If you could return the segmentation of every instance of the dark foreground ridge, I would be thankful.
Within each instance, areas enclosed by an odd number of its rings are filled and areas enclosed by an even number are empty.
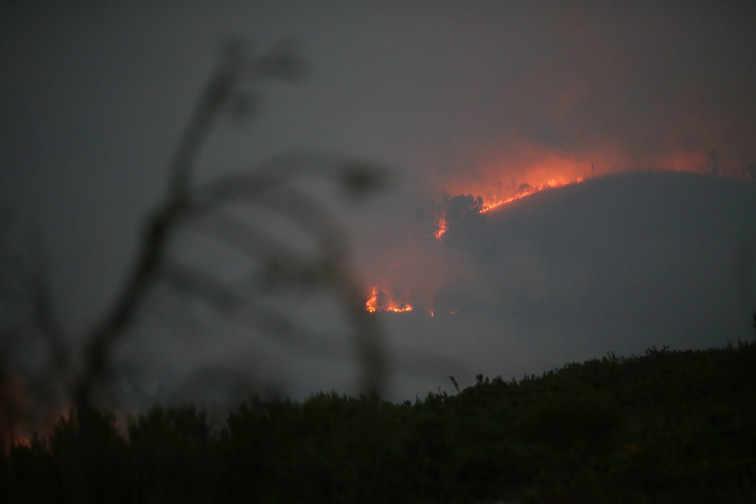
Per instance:
[[[213,425],[203,410],[193,406],[165,408],[157,405],[119,430],[111,413],[85,410],[59,422],[49,436],[36,435],[14,447],[0,461],[0,501],[5,503],[30,502],[474,502],[756,502],[756,345],[744,343],[703,351],[679,351],[651,348],[642,356],[623,358],[612,355],[518,380],[478,378],[477,384],[455,394],[433,393],[412,403],[393,404],[366,397],[354,398],[323,392],[304,402],[253,398],[241,404],[221,425]]]

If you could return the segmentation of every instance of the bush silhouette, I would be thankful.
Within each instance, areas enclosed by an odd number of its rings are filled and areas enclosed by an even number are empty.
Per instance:
[[[536,405],[522,421],[521,432],[526,439],[544,444],[554,449],[565,450],[579,445],[594,450],[608,447],[621,426],[622,416],[619,408],[611,398],[605,395],[593,393],[587,393],[576,397],[554,396],[546,398],[541,404]]]

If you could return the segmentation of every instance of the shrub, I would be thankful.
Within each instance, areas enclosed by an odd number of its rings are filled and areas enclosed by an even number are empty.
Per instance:
[[[520,431],[524,438],[530,441],[543,444],[555,450],[567,450],[579,444],[593,450],[600,450],[608,447],[617,433],[623,418],[620,409],[609,395],[588,392],[576,397],[566,397],[562,395],[553,395],[545,399],[542,403],[535,406],[524,417],[520,426]]]

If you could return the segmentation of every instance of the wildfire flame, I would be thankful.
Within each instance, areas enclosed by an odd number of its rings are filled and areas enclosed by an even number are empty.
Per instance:
[[[502,206],[517,200],[548,189],[552,189],[568,185],[580,183],[584,181],[584,177],[570,178],[550,178],[541,183],[534,184],[524,183],[520,185],[503,198],[496,195],[489,197],[480,196],[483,202],[478,211],[479,214],[484,214]],[[433,219],[435,228],[433,234],[437,241],[442,241],[443,236],[449,230],[445,212]]]
[[[673,152],[663,157],[635,159],[630,163],[619,150],[609,148],[604,151],[593,153],[589,162],[576,157],[552,152],[546,152],[524,139],[517,139],[517,143],[506,148],[502,147],[500,152],[483,156],[466,170],[456,170],[457,175],[447,177],[436,189],[444,196],[441,202],[446,201],[445,209],[438,212],[433,220],[433,231],[424,233],[425,239],[432,235],[439,242],[449,239],[449,230],[470,216],[469,212],[482,215],[515,201],[545,190],[581,183],[587,178],[622,173],[632,164],[647,165],[658,171],[688,172],[747,179],[756,179],[756,169],[752,164],[744,168],[731,163],[725,166],[716,151],[706,153],[689,151]],[[412,305],[396,301],[391,293],[383,291],[374,286],[368,291],[370,295],[365,306],[368,312],[390,311],[397,312],[412,312]],[[441,315],[456,315],[456,310],[434,310],[428,302],[433,298],[426,295],[424,299],[417,299],[417,310],[432,318]]]
[[[443,215],[436,218],[434,222],[435,226],[434,237],[440,242],[444,234],[448,231],[448,227],[445,215]]]
[[[376,286],[372,286],[371,290],[365,305],[366,311],[373,313],[382,311],[399,313],[412,311],[413,309],[412,305],[398,302],[385,291],[381,290]]]
[[[407,313],[414,310],[413,304],[397,301],[395,297],[388,291],[381,289],[374,285],[370,289],[365,305],[365,310],[371,313],[382,312]],[[450,309],[440,312],[428,307],[420,307],[428,317],[433,318],[438,314],[456,315],[458,311],[454,309]]]
[[[485,201],[479,213],[486,213],[501,206],[544,190],[556,188],[564,186],[583,182],[584,177],[579,177],[574,179],[550,179],[543,183],[534,185],[526,184],[522,185],[508,197],[503,199],[497,199],[493,201]]]

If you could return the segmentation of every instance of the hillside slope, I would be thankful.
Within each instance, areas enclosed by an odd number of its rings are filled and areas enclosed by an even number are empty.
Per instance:
[[[751,315],[756,309],[756,182],[684,173],[650,172],[601,177],[529,196],[484,215],[470,214],[449,230],[443,244],[449,266],[465,269],[466,281],[446,284],[436,295],[436,309],[441,314],[453,309],[458,314],[442,319],[390,317],[392,344],[452,357],[469,365],[440,369],[436,376],[455,374],[466,379],[476,370],[491,374],[502,372],[511,376],[540,372],[566,361],[588,359],[612,351],[620,355],[636,354],[651,346],[681,349],[705,348],[751,337]]]

